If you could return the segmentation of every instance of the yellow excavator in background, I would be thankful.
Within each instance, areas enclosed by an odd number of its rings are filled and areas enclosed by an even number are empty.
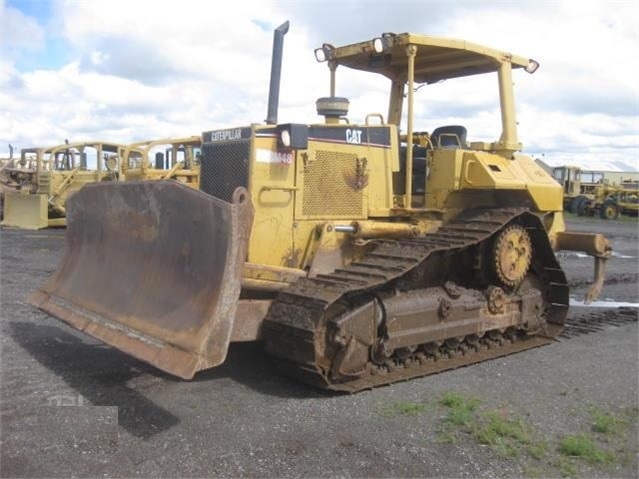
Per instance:
[[[326,119],[320,124],[277,123],[281,53],[288,22],[275,30],[267,123],[203,132],[200,191],[174,181],[89,185],[68,201],[67,251],[55,275],[29,298],[32,304],[96,338],[184,379],[224,362],[230,342],[260,340],[284,371],[319,387],[350,392],[433,373],[547,344],[561,332],[569,304],[569,287],[554,252],[563,248],[585,252],[595,257],[595,279],[586,299],[592,300],[600,293],[610,246],[602,235],[565,232],[561,187],[529,157],[514,154],[523,148],[517,134],[512,76],[515,68],[534,73],[537,61],[464,41],[423,35],[387,33],[367,41],[339,47],[326,44],[315,51],[316,59],[330,67],[330,95],[317,100],[317,113]],[[499,91],[502,136],[494,142],[468,142],[466,127],[441,125],[428,134],[415,124],[415,86],[481,74],[494,74]],[[349,100],[336,95],[337,67],[354,69],[389,78],[389,114],[370,113],[362,124],[347,120]]]

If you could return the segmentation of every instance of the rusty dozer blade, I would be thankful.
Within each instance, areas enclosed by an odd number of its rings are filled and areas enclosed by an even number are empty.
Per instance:
[[[221,364],[226,357],[241,287],[241,276],[253,219],[253,210],[248,193],[244,188],[236,188],[231,204],[171,180],[166,181],[96,184],[87,185],[68,199],[66,248],[62,261],[53,277],[28,299],[31,304],[102,341],[176,376],[189,379],[199,370]]]

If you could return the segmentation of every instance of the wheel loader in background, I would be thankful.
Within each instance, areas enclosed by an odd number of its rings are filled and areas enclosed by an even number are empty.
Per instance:
[[[610,246],[602,235],[564,232],[561,187],[530,158],[514,154],[522,148],[517,135],[511,71],[522,68],[531,73],[539,66],[536,61],[463,41],[413,34],[390,34],[340,48],[325,44],[315,52],[317,60],[329,64],[331,95],[317,100],[317,110],[326,120],[318,124],[277,123],[281,53],[288,22],[275,30],[267,123],[203,132],[200,191],[174,181],[89,185],[68,202],[67,250],[55,275],[29,298],[32,304],[88,334],[179,377],[190,379],[196,372],[224,362],[230,342],[260,340],[286,373],[323,388],[352,392],[457,367],[546,344],[560,333],[569,307],[569,286],[553,251],[564,249],[582,251],[594,256],[595,277],[586,300],[592,300],[600,293]],[[489,72],[497,77],[502,121],[502,136],[495,142],[469,142],[463,126],[440,126],[428,134],[414,124],[415,86]],[[339,66],[385,76],[391,81],[388,117],[372,111],[361,124],[346,120],[348,101],[336,95],[336,71]],[[405,95],[407,111],[405,126],[401,124]]]
[[[617,219],[621,213],[636,215],[639,211],[638,193],[636,188],[628,188],[629,184],[611,184],[603,179],[600,173],[598,181],[594,181],[595,174],[590,174],[590,181],[584,181],[582,168],[574,166],[561,166],[553,169],[552,173],[553,177],[563,188],[564,209],[580,216],[593,216],[597,213],[601,219],[612,220]]]

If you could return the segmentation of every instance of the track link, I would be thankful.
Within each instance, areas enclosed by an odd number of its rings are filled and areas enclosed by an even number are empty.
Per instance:
[[[302,278],[276,297],[264,323],[264,334],[267,351],[275,356],[285,373],[322,388],[352,392],[447,370],[546,344],[561,332],[568,305],[568,289],[565,277],[549,245],[547,235],[538,217],[521,208],[484,209],[465,212],[432,234],[419,238],[394,241],[380,240],[374,250],[360,259],[332,273],[312,278]],[[477,247],[514,220],[523,225],[528,231],[535,246],[536,269],[545,286],[546,319],[549,323],[542,334],[531,336],[512,330],[488,336],[479,340],[475,337],[464,338],[456,345],[442,344],[439,349],[428,354],[418,350],[409,351],[400,359],[394,358],[381,365],[370,362],[365,370],[346,378],[335,381],[331,376],[332,360],[323,353],[327,332],[327,323],[336,315],[335,311],[344,312],[345,305],[361,304],[363,298],[370,298],[390,289],[401,289],[403,282],[433,255],[454,255],[466,248]]]

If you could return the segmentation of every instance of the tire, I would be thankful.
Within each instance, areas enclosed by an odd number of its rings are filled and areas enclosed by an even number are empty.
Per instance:
[[[578,215],[579,216],[584,216],[586,213],[586,204],[590,201],[584,196],[580,196],[576,198],[575,197],[574,204],[572,205],[574,209],[573,213]]]
[[[579,196],[574,198],[570,201],[568,209],[571,213],[576,214],[578,213],[578,206],[582,196]]]
[[[593,216],[594,212],[593,206],[593,202],[590,200],[584,197],[582,201],[580,201],[577,208],[578,210],[577,212],[578,216]]]
[[[613,201],[607,200],[599,207],[599,214],[600,218],[608,220],[613,220],[619,218],[619,206]]]

